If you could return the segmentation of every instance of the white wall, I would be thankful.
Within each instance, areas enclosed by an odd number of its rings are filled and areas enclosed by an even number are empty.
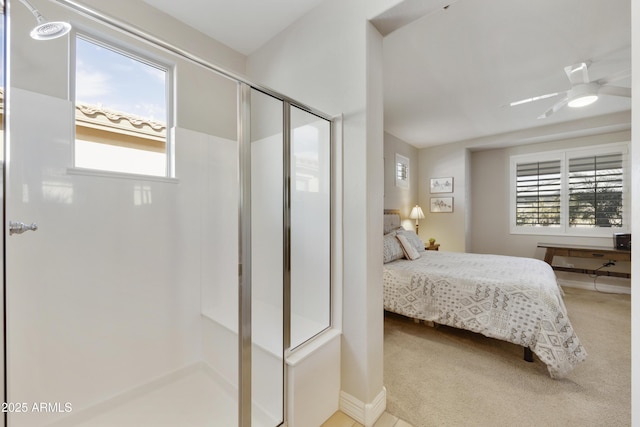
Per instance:
[[[426,218],[421,221],[420,236],[424,242],[433,237],[441,244],[440,250],[464,252],[468,249],[468,229],[466,225],[470,214],[469,210],[468,189],[467,182],[469,175],[467,168],[468,149],[464,143],[451,144],[421,149],[419,151],[418,200],[423,209]],[[453,177],[453,193],[430,193],[430,178]],[[430,205],[432,197],[453,197],[453,213],[430,212]]]

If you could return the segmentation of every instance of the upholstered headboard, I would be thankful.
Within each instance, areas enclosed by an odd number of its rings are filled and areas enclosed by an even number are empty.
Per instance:
[[[384,234],[388,233],[392,230],[399,228],[401,225],[400,214],[400,210],[384,209]]]

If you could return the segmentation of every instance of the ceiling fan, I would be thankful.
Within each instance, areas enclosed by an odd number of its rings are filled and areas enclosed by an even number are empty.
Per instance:
[[[600,79],[595,81],[590,81],[588,74],[588,63],[582,62],[564,67],[564,70],[571,84],[571,88],[567,91],[551,93],[521,100],[510,103],[509,106],[515,106],[527,103],[562,95],[562,99],[557,102],[551,107],[538,117],[538,119],[547,118],[566,106],[574,108],[587,106],[596,101],[600,95],[607,95],[623,97],[631,97],[631,89],[626,87],[610,86],[608,83],[628,76],[628,72],[618,74],[609,78]]]

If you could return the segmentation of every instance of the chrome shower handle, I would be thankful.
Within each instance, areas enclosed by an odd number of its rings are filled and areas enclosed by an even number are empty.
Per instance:
[[[25,232],[26,231],[36,231],[38,228],[37,224],[33,223],[29,225],[19,222],[10,221],[9,224],[9,233],[10,235],[17,234],[21,234]]]

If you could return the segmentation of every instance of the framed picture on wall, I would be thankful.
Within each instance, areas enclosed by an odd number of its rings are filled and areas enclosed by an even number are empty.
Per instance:
[[[447,212],[453,212],[453,197],[434,197],[430,199],[430,212],[434,213]]]
[[[442,177],[438,178],[430,178],[430,193],[449,193],[453,192],[453,177]]]

